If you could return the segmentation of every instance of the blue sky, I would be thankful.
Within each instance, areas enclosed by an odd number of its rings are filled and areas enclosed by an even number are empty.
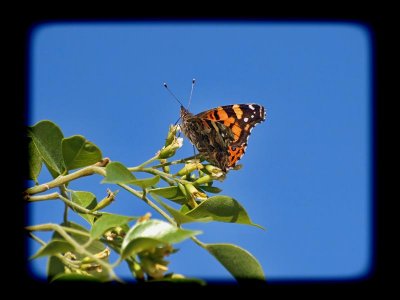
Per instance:
[[[197,80],[190,109],[194,114],[221,105],[256,102],[265,106],[268,119],[253,130],[245,156],[240,160],[244,168],[229,173],[226,181],[216,184],[228,195],[240,201],[254,222],[265,227],[266,231],[250,226],[223,223],[189,224],[186,228],[203,230],[200,240],[207,243],[233,243],[247,249],[259,260],[269,280],[319,280],[354,279],[367,274],[372,262],[372,240],[371,149],[371,37],[367,27],[354,23],[184,22],[146,22],[88,23],[46,23],[34,28],[30,40],[30,125],[47,118],[60,126],[65,136],[80,134],[99,146],[105,156],[129,166],[135,166],[151,157],[163,144],[169,126],[179,118],[179,106],[161,85],[165,81],[183,103],[188,102],[192,77]],[[175,246],[181,251],[171,256],[170,271],[206,279],[230,280],[231,276],[214,258],[189,240]],[[29,204],[30,224],[62,222],[62,204],[53,201]],[[151,209],[122,190],[109,211],[122,214],[142,215]],[[101,177],[93,176],[72,183],[69,188],[92,191],[101,200],[107,187],[116,190],[113,186],[100,184]],[[31,261],[33,271],[40,277],[45,273],[46,258]],[[182,158],[194,154],[188,139],[176,157]],[[127,275],[129,270],[123,264],[116,272]],[[41,183],[50,179],[45,171],[40,178]],[[32,241],[30,251],[35,252],[39,246]],[[153,211],[153,218],[162,218]],[[45,240],[50,234],[40,234]]]

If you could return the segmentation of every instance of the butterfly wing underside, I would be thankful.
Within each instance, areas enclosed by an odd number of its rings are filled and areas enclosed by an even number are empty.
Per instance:
[[[256,104],[236,104],[234,105],[221,106],[201,113],[194,116],[203,119],[222,124],[227,128],[229,128],[233,136],[233,140],[227,142],[228,150],[228,158],[227,167],[232,169],[244,154],[247,146],[249,136],[253,128],[259,123],[265,120],[265,110],[263,106]]]

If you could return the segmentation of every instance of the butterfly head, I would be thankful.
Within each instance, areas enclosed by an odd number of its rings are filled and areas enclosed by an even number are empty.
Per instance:
[[[181,116],[182,120],[186,120],[189,116],[190,117],[194,115],[188,111],[190,110],[186,109],[183,105],[181,105],[180,110],[180,118]]]

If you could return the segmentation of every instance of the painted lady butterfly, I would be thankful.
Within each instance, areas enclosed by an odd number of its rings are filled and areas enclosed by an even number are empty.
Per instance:
[[[247,145],[249,136],[254,126],[265,120],[265,110],[263,106],[256,104],[236,104],[232,105],[222,106],[194,115],[182,106],[180,114],[182,119],[181,126],[182,131],[186,136],[198,150],[200,154],[204,155],[209,162],[225,171],[234,168],[237,162],[241,159],[245,152]]]
[[[181,105],[180,115],[182,120],[181,125],[182,131],[185,135],[204,157],[212,164],[220,168],[225,172],[235,167],[237,162],[241,159],[245,152],[247,146],[248,138],[254,126],[265,120],[266,114],[263,106],[256,104],[238,104],[222,106],[205,111],[195,115],[189,112],[169,89],[165,82],[164,85],[168,90]],[[193,92],[194,79],[191,86]]]

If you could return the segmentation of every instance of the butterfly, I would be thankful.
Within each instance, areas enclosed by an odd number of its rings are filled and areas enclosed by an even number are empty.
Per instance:
[[[237,163],[243,156],[246,150],[250,134],[252,130],[256,125],[265,120],[265,110],[262,105],[251,103],[253,104],[239,104],[220,106],[194,115],[181,105],[181,130],[185,135],[198,150],[200,154],[204,155],[209,162],[223,170],[224,172],[235,167]]]
[[[210,163],[218,167],[225,172],[236,167],[237,162],[243,157],[246,150],[250,134],[252,130],[256,125],[265,120],[266,116],[265,108],[261,105],[253,103],[249,104],[236,104],[217,107],[194,115],[182,105],[182,103],[171,93],[181,105],[180,110],[181,123],[180,126],[183,133],[197,149],[201,155],[205,157]],[[194,79],[191,86],[193,91]],[[166,84],[163,85],[167,88]]]

